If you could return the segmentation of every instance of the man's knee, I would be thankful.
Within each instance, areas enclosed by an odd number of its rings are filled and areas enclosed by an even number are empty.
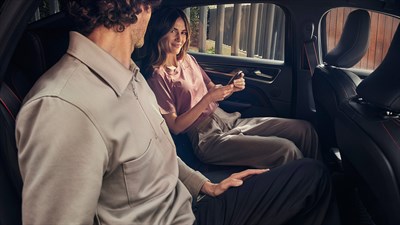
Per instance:
[[[328,178],[330,177],[329,172],[325,165],[321,162],[317,160],[313,159],[305,158],[304,159],[298,160],[294,162],[297,172],[309,178],[314,178],[319,179],[324,178]]]

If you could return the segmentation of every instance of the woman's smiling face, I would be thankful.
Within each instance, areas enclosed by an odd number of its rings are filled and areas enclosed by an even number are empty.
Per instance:
[[[186,28],[184,20],[180,17],[175,21],[175,22],[171,30],[161,39],[165,42],[164,45],[166,47],[165,52],[167,55],[172,54],[175,56],[179,54],[184,44],[186,43],[188,34],[187,28]]]

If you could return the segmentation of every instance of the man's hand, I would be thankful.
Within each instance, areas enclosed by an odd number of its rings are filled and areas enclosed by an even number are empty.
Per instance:
[[[260,174],[269,171],[269,169],[247,169],[249,170],[245,170],[238,173],[234,173],[230,176],[219,183],[218,184],[214,184],[208,181],[202,186],[201,191],[203,193],[214,197],[219,195],[223,193],[231,187],[237,187],[242,185],[244,180],[254,175]]]

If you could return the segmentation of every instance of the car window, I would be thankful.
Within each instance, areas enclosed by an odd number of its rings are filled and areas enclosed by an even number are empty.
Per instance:
[[[284,59],[285,21],[285,15],[283,10],[278,6],[274,4],[264,3],[253,3],[251,4],[244,3],[240,4],[230,4],[212,5],[197,7],[192,7],[185,10],[186,14],[190,16],[191,30],[192,30],[190,51],[212,54],[229,55],[241,57],[248,57],[281,61],[285,60]]]
[[[42,0],[40,4],[34,15],[34,16],[31,21],[37,21],[51,15],[56,13],[60,11],[60,5],[59,0]]]
[[[370,11],[366,10],[369,12],[371,18],[370,39],[369,47],[367,52],[361,60],[353,68],[365,70],[373,70],[379,66],[387,52],[394,34],[399,23],[399,19],[391,16],[380,13]],[[326,48],[327,52],[334,48],[338,42],[340,38],[344,24],[349,13],[356,9],[345,7],[331,9],[326,15],[325,21],[326,23]]]

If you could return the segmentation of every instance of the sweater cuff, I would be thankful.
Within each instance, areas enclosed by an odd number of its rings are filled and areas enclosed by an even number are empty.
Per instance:
[[[187,180],[183,182],[186,184],[187,183],[192,184],[186,186],[188,189],[194,200],[195,199],[196,199],[201,189],[205,182],[209,181],[209,179],[204,176],[204,175],[197,171],[196,171],[186,179]]]

